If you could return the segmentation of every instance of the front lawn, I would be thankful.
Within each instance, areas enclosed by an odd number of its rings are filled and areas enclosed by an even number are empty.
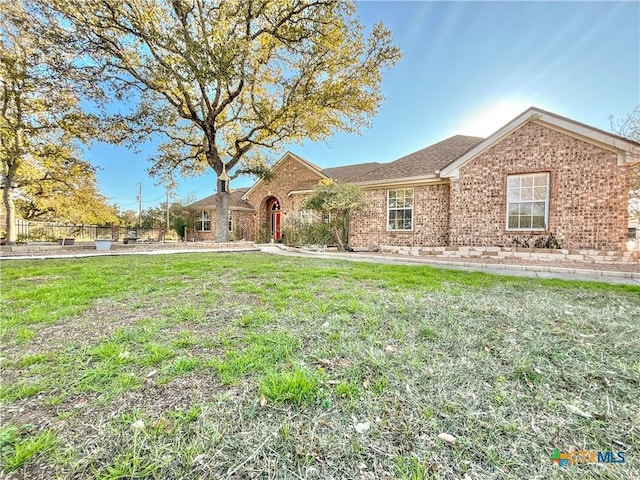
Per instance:
[[[640,291],[637,287],[502,277],[419,266],[395,266],[270,256],[254,253],[232,254],[192,254],[2,262],[2,317],[0,465],[10,478],[208,478],[409,479],[640,478]],[[623,453],[625,463],[552,464],[553,449]]]

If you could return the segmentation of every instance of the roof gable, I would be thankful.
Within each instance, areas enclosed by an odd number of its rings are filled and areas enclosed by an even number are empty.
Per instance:
[[[530,108],[462,155],[442,170],[439,175],[444,178],[458,178],[460,168],[513,132],[529,122],[539,124],[559,131],[563,133],[612,151],[618,154],[618,165],[629,165],[640,161],[640,144],[631,140],[543,110],[535,107]]]
[[[288,151],[271,167],[271,171],[275,171],[282,164],[287,160],[290,159],[299,163],[311,171],[319,176],[319,179],[327,178],[319,167],[303,158]],[[242,198],[246,200],[255,189],[262,184],[266,180],[260,178],[243,194]]]

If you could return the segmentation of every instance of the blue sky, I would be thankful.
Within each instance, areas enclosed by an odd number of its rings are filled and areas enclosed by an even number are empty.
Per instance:
[[[415,2],[367,1],[357,3],[362,24],[371,25],[381,20],[391,31],[404,56],[395,67],[384,74],[383,91],[386,98],[370,129],[357,136],[338,133],[327,143],[309,143],[284,147],[324,168],[333,166],[371,161],[388,162],[455,134],[486,136],[532,105],[608,131],[609,116],[622,117],[640,103],[640,2]],[[148,176],[149,157],[155,153],[152,145],[138,153],[106,145],[94,145],[86,156],[99,168],[98,179],[101,192],[124,209],[137,209],[138,182],[143,182],[143,209],[164,202],[164,189]],[[214,193],[215,177],[212,173],[195,178],[179,179],[178,198],[190,195],[200,198]],[[232,182],[232,188],[252,185],[253,178],[241,178]]]

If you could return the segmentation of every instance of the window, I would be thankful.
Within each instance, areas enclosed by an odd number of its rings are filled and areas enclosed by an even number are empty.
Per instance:
[[[232,212],[229,208],[228,213],[228,228],[229,232],[232,232],[233,230],[233,219]]]
[[[513,175],[507,177],[507,230],[546,230],[548,223],[549,185],[549,173],[535,173],[537,174]]]
[[[388,215],[387,230],[412,230],[413,226],[413,188],[405,188],[403,189],[392,189],[388,190]]]
[[[211,231],[210,212],[208,211],[200,211],[197,216],[195,224],[195,231]]]
[[[310,225],[318,222],[319,218],[320,218],[318,214],[313,211],[309,210],[301,210],[298,212],[292,212],[292,220],[297,221],[304,225]]]

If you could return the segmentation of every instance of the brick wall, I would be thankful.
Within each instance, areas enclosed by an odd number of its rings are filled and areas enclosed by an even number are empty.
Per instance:
[[[539,172],[550,172],[549,231],[557,237],[564,248],[581,248],[622,250],[626,241],[627,226],[628,167],[617,167],[615,153],[535,123],[527,123],[460,169],[459,179],[452,180],[450,189],[451,201],[449,238],[451,245],[486,246],[512,246],[515,238],[533,238],[541,233],[524,231],[512,232],[506,230],[506,175]]]
[[[232,211],[232,219],[233,229],[230,233],[230,238],[237,240],[254,240],[256,235],[255,226],[255,221],[254,219],[256,214],[254,212],[238,211]]]
[[[414,186],[413,230],[408,232],[394,232],[387,231],[387,189],[365,190],[365,194],[369,200],[369,205],[365,210],[352,213],[350,220],[349,244],[354,247],[366,247],[371,249],[380,245],[395,245],[412,246],[416,245],[431,246],[442,246],[447,244],[449,223],[449,186],[445,184]]]
[[[263,182],[252,192],[247,201],[257,210],[257,214],[254,218],[254,224],[253,228],[254,236],[258,232],[262,225],[268,222],[266,207],[265,201],[272,196],[277,198],[280,203],[280,207],[283,214],[281,220],[283,228],[286,224],[287,218],[287,213],[300,210],[300,206],[305,197],[300,195],[287,196],[287,194],[302,182],[315,182],[320,181],[321,177],[292,157],[288,156],[274,169],[275,178],[270,182]],[[255,237],[250,240],[255,240]]]
[[[255,236],[254,217],[254,212],[249,212],[236,210],[232,210],[232,219],[233,229],[229,234],[229,238],[235,240],[253,240]],[[186,241],[199,241],[216,242],[215,224],[216,216],[216,210],[210,210],[211,227],[211,231],[194,231],[192,227],[186,229]],[[192,222],[195,226],[195,218],[200,215],[200,211],[195,211],[190,213]],[[234,238],[236,233],[240,233],[241,238]]]

